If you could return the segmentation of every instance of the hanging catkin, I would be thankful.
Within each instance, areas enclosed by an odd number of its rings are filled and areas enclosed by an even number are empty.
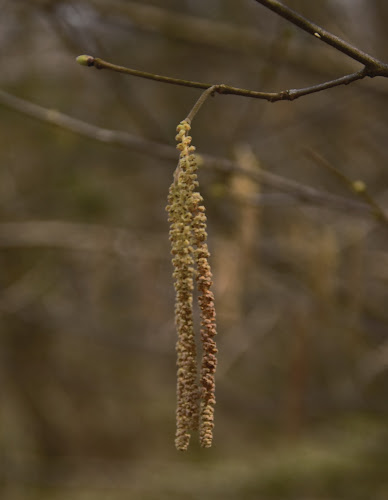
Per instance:
[[[169,193],[167,209],[169,213],[171,249],[174,271],[173,276],[176,293],[175,320],[178,338],[176,347],[177,355],[177,426],[175,443],[178,450],[186,450],[189,444],[191,431],[199,428],[200,442],[202,447],[211,447],[214,423],[215,385],[214,379],[217,361],[216,357],[217,351],[215,342],[216,328],[214,298],[211,288],[212,276],[208,259],[210,255],[207,245],[206,218],[202,195],[196,191],[199,185],[197,179],[198,157],[194,155],[195,147],[191,145],[192,138],[188,134],[191,128],[188,120],[184,120],[178,125],[176,138],[180,152],[179,161]],[[202,361],[198,380],[197,356],[193,321],[193,300],[194,276],[197,284],[201,321]]]

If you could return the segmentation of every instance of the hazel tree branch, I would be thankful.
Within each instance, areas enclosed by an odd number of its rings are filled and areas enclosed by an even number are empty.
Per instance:
[[[384,63],[310,21],[277,0],[255,0],[260,4],[269,9],[293,24],[356,61],[363,64],[364,68],[357,72],[346,75],[339,78],[301,89],[291,89],[278,92],[263,92],[239,88],[222,84],[211,84],[181,79],[141,71],[116,65],[102,59],[87,55],[78,56],[77,60],[81,65],[92,66],[98,69],[106,69],[130,75],[176,85],[198,88],[205,90],[214,86],[214,92],[222,94],[229,94],[266,100],[272,102],[283,100],[291,101],[303,96],[318,92],[341,85],[346,85],[362,78],[379,76],[388,77],[388,64]]]
[[[338,86],[351,83],[369,76],[366,68],[351,74],[329,81],[309,87],[297,89],[290,89],[277,92],[264,92],[244,89],[223,84],[212,84],[181,79],[137,70],[114,64],[99,58],[88,55],[80,55],[76,59],[79,64],[90,67],[93,66],[97,69],[108,69],[117,72],[129,75],[175,85],[196,88],[205,90],[213,88],[212,92],[216,92],[220,94],[227,94],[266,100],[270,102],[283,101],[292,101],[300,97]]]
[[[254,0],[264,6],[298,27],[339,51],[345,54],[354,60],[359,62],[365,66],[366,70],[366,75],[371,77],[378,76],[388,77],[388,64],[384,63],[347,42],[329,32],[312,22],[308,20],[293,10],[287,7],[282,3],[277,0]]]
[[[115,0],[107,4],[106,0],[88,0],[88,4],[92,5],[96,12],[106,20],[106,16],[120,17],[120,20],[127,18],[129,24],[147,32],[155,33],[170,38],[183,40],[192,44],[200,44],[220,50],[237,53],[243,52],[258,57],[262,57],[266,41],[264,36],[256,29],[252,29],[246,26],[242,29],[236,25],[189,15],[154,6],[141,4],[137,2],[129,1],[124,2]],[[322,51],[315,50],[316,55],[313,59],[289,47],[286,58],[281,52],[271,52],[272,63],[281,61],[282,65],[289,66],[298,71],[307,71],[321,77],[336,68],[344,68],[344,62],[329,61],[322,57]],[[373,88],[367,92],[384,92],[384,90]],[[198,33],[202,34],[198,38]]]
[[[151,141],[126,132],[107,129],[98,127],[55,110],[45,108],[0,90],[0,105],[54,126],[102,143],[123,147],[131,151],[153,156],[168,161],[176,161],[176,147]],[[261,184],[275,191],[285,193],[301,203],[350,212],[359,215],[370,215],[371,210],[368,204],[355,201],[328,193],[266,171],[262,169],[256,173],[244,170],[237,163],[227,159],[205,154],[202,157],[204,167],[213,169],[224,173],[237,172],[250,177]]]

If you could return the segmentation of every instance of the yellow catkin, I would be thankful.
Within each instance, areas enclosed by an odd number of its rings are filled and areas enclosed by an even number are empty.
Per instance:
[[[201,447],[209,447],[212,443],[212,433],[214,425],[215,386],[214,380],[217,350],[214,338],[216,333],[214,298],[210,288],[212,284],[212,275],[208,261],[209,253],[207,246],[206,217],[201,195],[194,190],[198,187],[197,175],[198,159],[194,154],[195,148],[191,146],[190,125],[186,120],[178,125],[176,138],[180,152],[179,163],[169,193],[167,209],[169,213],[171,250],[173,257],[175,287],[176,293],[175,319],[178,336],[177,347],[177,427],[175,444],[178,450],[186,450],[189,444],[191,431],[199,427]],[[195,274],[199,294],[198,298],[201,314],[202,360],[200,378],[200,390],[197,384],[197,371],[196,351],[193,322],[193,280]]]
[[[188,157],[191,151],[190,140],[185,134],[190,128],[188,123],[184,122],[177,127],[178,134],[176,138],[180,152],[180,158],[174,181],[171,185],[168,200],[168,206],[170,226],[170,238],[173,257],[175,287],[176,293],[175,320],[178,336],[176,348],[177,354],[177,426],[175,443],[178,450],[186,450],[189,444],[190,436],[190,431],[198,428],[199,410],[199,392],[197,382],[197,364],[192,311],[193,301],[193,292],[194,262],[192,252],[192,235],[191,231],[192,213],[188,208],[193,190],[192,181],[188,176]]]

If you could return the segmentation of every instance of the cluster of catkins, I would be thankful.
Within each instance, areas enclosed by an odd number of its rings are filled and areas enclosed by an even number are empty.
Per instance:
[[[171,250],[174,269],[173,276],[176,293],[175,320],[178,337],[176,349],[177,353],[177,410],[176,414],[177,424],[175,444],[178,450],[187,450],[192,430],[199,430],[200,446],[210,447],[212,443],[214,422],[215,388],[215,373],[217,361],[217,350],[215,341],[216,329],[214,298],[211,288],[212,282],[212,274],[208,260],[209,254],[207,245],[206,218],[202,195],[196,190],[199,185],[197,180],[198,158],[194,153],[195,147],[191,145],[190,128],[190,120],[184,120],[177,127],[177,148],[180,152],[179,161],[169,193],[167,210],[169,214]],[[197,285],[201,322],[202,361],[199,371],[197,365],[197,353],[193,320],[193,303],[194,281]]]

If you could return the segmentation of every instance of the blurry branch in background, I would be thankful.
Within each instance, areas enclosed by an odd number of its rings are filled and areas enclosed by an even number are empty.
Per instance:
[[[176,147],[170,146],[152,141],[121,131],[117,131],[99,127],[69,116],[56,110],[48,109],[12,95],[0,89],[0,105],[4,106],[28,116],[102,143],[123,147],[131,151],[153,156],[168,161],[176,161]],[[370,215],[371,211],[369,204],[357,202],[316,189],[265,171],[261,169],[257,172],[248,171],[241,168],[237,163],[233,161],[205,154],[201,156],[205,167],[226,173],[240,173],[251,178],[266,187],[286,194],[301,203],[313,205],[352,213],[356,215]],[[261,204],[260,196],[255,196],[245,200],[240,200],[246,203]]]
[[[228,51],[232,50],[243,51],[249,50],[258,52],[265,48],[266,42],[262,35],[257,30],[238,27],[230,24],[181,13],[150,5],[144,5],[138,2],[126,1],[125,2],[114,0],[108,3],[104,0],[88,0],[88,4],[93,6],[103,16],[120,17],[120,21],[126,16],[131,25],[143,30],[195,44],[202,44]]]
[[[0,90],[0,104],[14,110],[47,123],[69,130],[74,133],[105,143],[125,147],[137,152],[148,154],[152,151],[154,155],[160,158],[168,160],[176,160],[176,152],[175,148],[148,140],[142,138],[125,132],[111,130],[93,125],[69,116],[54,109],[48,109],[25,100]]]
[[[74,251],[101,252],[118,255],[123,257],[132,256],[138,259],[150,257],[149,253],[141,243],[138,236],[123,228],[114,228],[102,225],[92,224],[83,224],[58,221],[33,220],[24,222],[0,223],[0,248],[15,247],[32,247],[41,246],[65,249]]]
[[[306,154],[311,158],[319,165],[325,168],[335,175],[354,193],[370,206],[372,212],[377,219],[388,226],[388,217],[382,208],[372,195],[369,193],[365,184],[362,180],[353,180],[348,177],[341,171],[334,166],[318,153],[310,149],[305,149]]]
[[[220,349],[224,353],[221,360],[221,376],[225,375],[229,370],[251,350],[253,342],[257,340],[257,336],[263,337],[268,328],[261,321],[260,328],[254,328],[252,336],[248,325],[257,315],[256,307],[251,308],[247,307],[247,293],[252,275],[252,271],[260,258],[257,251],[262,242],[261,225],[261,211],[259,207],[247,202],[255,197],[260,197],[260,184],[253,182],[250,178],[239,173],[231,175],[228,184],[229,193],[232,199],[240,201],[234,210],[233,233],[219,236],[217,247],[214,253],[215,271],[218,277],[217,286],[217,296],[219,301],[218,312],[222,319],[221,325],[223,332]],[[234,154],[237,162],[244,170],[256,172],[260,170],[260,162],[250,147],[245,144],[240,144],[235,147]],[[280,314],[277,309],[276,318]],[[266,319],[272,317],[266,314]],[[220,374],[217,370],[218,378]]]

